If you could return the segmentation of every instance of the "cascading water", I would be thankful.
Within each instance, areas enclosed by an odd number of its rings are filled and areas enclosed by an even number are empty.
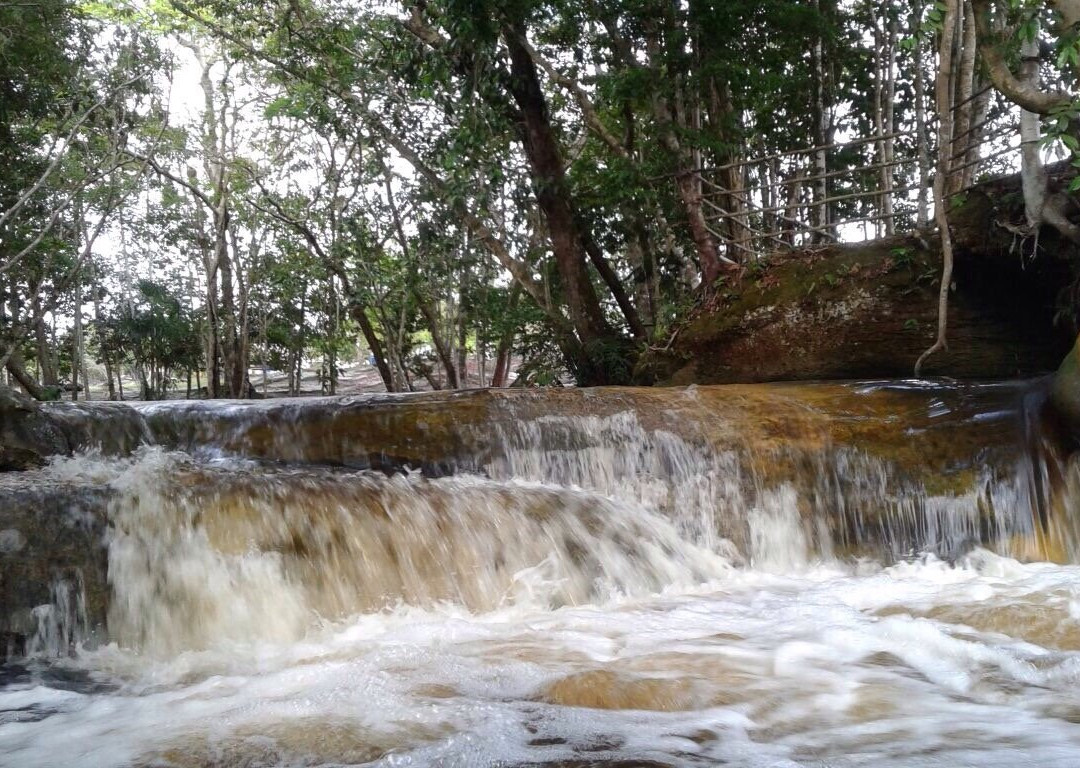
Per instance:
[[[454,395],[252,404],[153,404],[142,409],[153,445],[125,458],[83,455],[0,484],[0,498],[18,499],[22,516],[0,504],[0,563],[21,562],[20,579],[49,574],[22,626],[22,653],[0,672],[0,766],[176,766],[443,765],[468,766],[803,766],[1080,765],[1080,568],[1038,560],[1076,561],[1080,468],[1051,451],[1023,386],[873,385]],[[38,529],[22,521],[33,504],[53,522]],[[96,548],[101,562],[73,566],[74,550]]]
[[[604,602],[619,596],[649,594],[671,586],[691,586],[721,576],[731,568],[723,556],[684,540],[668,520],[639,506],[617,504],[599,495],[518,482],[494,482],[473,477],[428,480],[416,475],[387,476],[366,472],[256,468],[229,462],[207,469],[154,449],[123,468],[113,483],[119,492],[108,510],[115,529],[109,547],[109,577],[113,590],[109,616],[110,634],[119,644],[161,656],[227,643],[292,642],[302,639],[314,617],[330,621],[407,605],[429,610],[440,605],[454,605],[477,614],[524,603],[543,608]]]

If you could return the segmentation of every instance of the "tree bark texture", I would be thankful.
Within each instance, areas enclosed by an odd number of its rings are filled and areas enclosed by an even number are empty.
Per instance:
[[[505,25],[504,36],[511,62],[511,94],[521,113],[521,130],[524,148],[532,173],[537,202],[544,214],[571,321],[583,343],[614,336],[614,332],[605,320],[597,295],[588,275],[584,242],[572,204],[564,167],[535,64],[524,41],[526,31],[519,25]]]

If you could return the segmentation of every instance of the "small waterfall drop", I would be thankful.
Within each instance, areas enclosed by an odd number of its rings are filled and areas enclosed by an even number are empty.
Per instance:
[[[164,655],[225,643],[294,642],[317,624],[406,605],[427,609],[448,604],[477,614],[523,604],[549,608],[596,603],[714,581],[740,566],[783,574],[851,554],[893,560],[929,551],[952,559],[981,544],[1006,555],[1073,554],[1077,539],[1067,509],[1069,471],[1007,439],[1027,417],[1029,402],[1014,389],[890,389],[871,386],[838,390],[793,389],[764,415],[719,390],[623,393],[614,402],[586,393],[558,393],[554,413],[536,393],[495,401],[487,393],[453,398],[443,406],[469,414],[473,421],[449,418],[420,397],[225,406],[155,404],[145,407],[156,441],[177,443],[183,433],[208,442],[202,459],[152,448],[125,462],[75,459],[52,468],[56,476],[92,477],[113,489],[108,505],[109,635],[124,646]],[[371,439],[395,434],[394,455],[423,455],[431,476],[393,470],[385,452],[377,464],[389,473],[333,467],[376,454]],[[908,443],[921,441],[927,454],[948,457],[941,473],[926,473]],[[899,438],[893,414],[879,415],[881,397],[908,408]],[[876,434],[878,443],[837,443],[837,434]],[[1059,493],[1050,501],[1051,474]]]
[[[50,585],[50,602],[35,607],[32,611],[36,626],[26,646],[25,655],[32,658],[57,659],[67,655],[71,649],[77,647],[87,640],[89,632],[89,623],[86,606],[86,595],[82,572],[78,569],[72,569],[67,575],[55,575]]]
[[[709,549],[684,538],[669,520],[644,508],[584,492],[520,482],[502,482],[473,477],[430,479],[421,476],[305,469],[277,469],[227,461],[214,467],[198,466],[181,457],[151,449],[127,465],[111,483],[117,492],[108,507],[114,530],[109,546],[110,635],[123,645],[163,655],[224,643],[289,642],[300,639],[315,620],[334,621],[403,604],[427,609],[446,603],[479,613],[521,604],[543,609],[600,602],[711,581],[730,572],[733,548]]]

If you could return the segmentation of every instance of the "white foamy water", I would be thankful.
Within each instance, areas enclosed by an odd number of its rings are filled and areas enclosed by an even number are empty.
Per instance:
[[[1080,745],[1080,574],[1075,567],[1025,565],[980,551],[956,567],[932,561],[884,569],[813,566],[796,577],[744,570],[699,587],[550,611],[521,606],[476,615],[449,607],[426,610],[402,607],[314,629],[301,642],[207,649],[153,662],[112,645],[63,663],[73,680],[80,671],[110,691],[29,680],[7,685],[0,695],[0,763],[11,766],[244,765],[595,765],[640,759],[661,765],[819,766],[1076,766]]]

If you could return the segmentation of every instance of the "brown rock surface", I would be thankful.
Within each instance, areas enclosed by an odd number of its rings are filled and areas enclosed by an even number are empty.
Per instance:
[[[37,402],[28,397],[8,388],[0,386],[0,471],[25,469],[42,465],[49,455],[70,453],[70,445],[62,429],[54,422]]]
[[[35,470],[0,476],[0,656],[23,653],[44,622],[53,622],[53,628],[69,632],[70,642],[103,638],[108,593],[105,509],[108,495],[107,489],[56,481]],[[50,611],[52,616],[41,615],[41,611]]]
[[[638,380],[676,385],[911,376],[916,359],[935,339],[941,267],[940,244],[936,236],[911,234],[861,243],[817,247],[779,254],[749,268],[739,281],[721,288],[710,304],[699,309],[677,332],[668,348],[647,353],[637,369]],[[1024,220],[1018,177],[1007,177],[986,183],[955,198],[950,218],[955,248],[955,263],[949,312],[948,349],[931,357],[924,367],[924,375],[972,379],[992,379],[1043,374],[1054,370],[1073,342],[1077,312],[1066,289],[1075,280],[1075,248],[1045,230],[1038,238],[1021,236],[1011,223]]]

